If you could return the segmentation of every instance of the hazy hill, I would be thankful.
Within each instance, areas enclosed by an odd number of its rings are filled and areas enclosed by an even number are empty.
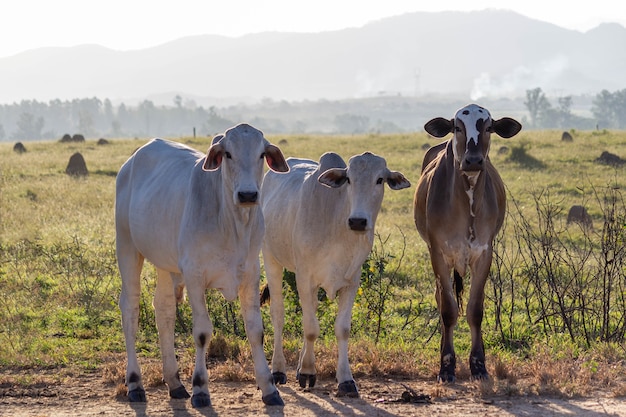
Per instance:
[[[562,95],[596,93],[603,89],[613,91],[626,88],[626,28],[617,24],[605,24],[585,33],[565,29],[508,11],[487,10],[478,12],[413,13],[379,20],[358,28],[310,34],[282,33],[259,33],[236,38],[207,35],[179,39],[153,48],[120,52],[94,45],[32,50],[0,60],[0,104],[27,99],[47,100],[83,97],[107,97],[113,100],[139,98],[165,93],[220,98],[271,98],[279,100],[368,97],[384,94],[412,96],[436,93],[475,98],[486,96],[523,96],[526,89],[539,87],[548,94]]]

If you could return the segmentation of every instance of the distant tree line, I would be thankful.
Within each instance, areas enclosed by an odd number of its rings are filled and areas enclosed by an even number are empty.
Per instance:
[[[573,101],[571,96],[559,97],[557,104],[554,108],[540,87],[526,91],[526,100],[524,104],[529,112],[529,127],[540,129],[569,129],[573,128],[580,129],[626,129],[626,89],[620,90],[613,93],[603,90],[595,96],[591,110],[594,118],[587,118],[574,114],[571,109]]]
[[[151,100],[145,100],[134,106],[128,106],[123,103],[115,105],[109,99],[89,98],[62,101],[57,98],[46,103],[35,100],[24,100],[18,103],[0,105],[0,141],[60,139],[64,135],[81,134],[88,138],[110,137],[117,138],[162,136],[175,137],[197,135],[212,136],[244,120],[267,132],[288,134],[293,133],[332,133],[353,134],[421,131],[424,122],[433,116],[449,114],[451,110],[467,104],[466,99],[422,99],[413,97],[391,96],[333,101],[324,100],[295,102],[278,101],[267,98],[256,104],[240,104],[223,107],[210,106],[206,108],[188,100],[184,104],[181,96],[175,96],[171,105],[155,105]],[[527,91],[523,106],[518,101],[507,99],[507,105],[523,111],[524,105],[529,117],[522,116],[525,128],[546,129],[626,129],[626,89],[612,93],[604,90],[593,99],[592,118],[579,115],[572,110],[573,100],[572,96],[560,97],[554,107],[540,88]],[[500,104],[492,104],[486,99],[480,101],[492,108],[500,108]]]

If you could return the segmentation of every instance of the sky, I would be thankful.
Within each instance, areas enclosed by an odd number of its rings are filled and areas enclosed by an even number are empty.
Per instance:
[[[583,32],[603,22],[616,22],[626,26],[626,3],[620,0],[599,0],[583,2],[568,0],[439,0],[435,1],[395,0],[318,0],[306,2],[295,0],[175,0],[15,0],[4,6],[0,24],[0,57],[10,56],[27,50],[45,47],[66,47],[87,44],[96,44],[117,50],[133,50],[159,45],[182,37],[205,34],[215,34],[234,37],[266,31],[295,32],[318,32],[361,26],[377,19],[413,12],[464,11],[491,9],[511,10],[531,18],[548,22],[566,28]]]

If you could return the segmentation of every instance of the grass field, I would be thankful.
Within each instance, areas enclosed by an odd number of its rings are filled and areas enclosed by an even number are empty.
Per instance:
[[[626,322],[624,243],[626,232],[622,191],[626,185],[625,166],[615,167],[594,162],[604,150],[626,158],[626,132],[600,131],[572,132],[574,142],[562,142],[558,131],[524,131],[509,140],[493,137],[490,156],[508,186],[509,214],[498,247],[500,260],[488,285],[484,329],[489,371],[506,381],[510,390],[517,378],[532,375],[545,387],[569,394],[582,393],[595,383],[623,387],[626,356],[624,345]],[[120,281],[115,260],[114,212],[115,174],[124,161],[147,140],[111,140],[109,145],[96,145],[95,140],[83,143],[27,142],[24,155],[13,152],[13,143],[0,143],[0,366],[78,366],[89,369],[99,367],[104,358],[124,351],[118,304]],[[394,373],[434,377],[438,369],[439,332],[433,281],[427,250],[412,224],[412,200],[426,146],[439,142],[423,133],[392,135],[322,136],[271,136],[267,139],[280,146],[285,155],[318,159],[324,151],[334,151],[346,158],[369,150],[386,158],[390,169],[401,171],[412,183],[410,190],[386,191],[377,226],[379,240],[363,277],[370,271],[370,279],[362,287],[354,309],[350,356],[355,375]],[[211,351],[224,360],[247,361],[237,303],[227,303],[217,295],[209,293],[210,312],[217,329]],[[154,270],[145,267],[138,348],[143,356],[159,356],[149,290],[154,286]],[[295,293],[286,287],[290,327],[285,328],[288,359],[295,363],[301,335]],[[333,303],[323,302],[319,312],[322,329],[319,350],[334,352]],[[468,377],[469,329],[461,318],[455,336],[460,378]],[[182,304],[177,329],[182,359],[191,361],[190,308]],[[576,203],[586,206],[595,224],[593,233],[565,223],[568,208]],[[74,151],[84,155],[90,174],[84,178],[71,178],[63,172]],[[203,152],[208,148],[211,138],[176,138]],[[333,353],[319,363],[319,374],[333,374]],[[606,247],[607,218],[612,231],[613,246]],[[269,308],[263,307],[265,326],[270,335]],[[379,337],[374,338],[374,323],[381,323]],[[269,334],[265,341],[269,358],[271,347]],[[571,376],[569,383],[561,381],[563,372]],[[607,260],[618,267],[607,272]],[[606,204],[609,196],[615,197],[612,206]]]

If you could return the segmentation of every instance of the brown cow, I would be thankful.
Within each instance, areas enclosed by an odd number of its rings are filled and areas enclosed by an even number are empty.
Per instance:
[[[497,120],[492,120],[489,111],[473,103],[458,110],[453,119],[435,118],[425,124],[425,130],[434,137],[442,137],[453,132],[452,138],[428,150],[424,158],[421,177],[418,183],[414,199],[414,217],[417,230],[428,245],[437,286],[435,294],[442,322],[441,359],[438,381],[445,382],[454,382],[456,360],[453,343],[453,330],[459,316],[461,291],[468,266],[471,278],[470,294],[467,309],[467,318],[471,331],[472,344],[469,363],[472,377],[478,379],[488,379],[481,329],[484,299],[484,288],[492,260],[492,243],[503,222],[506,202],[504,185],[498,173],[489,160],[490,134],[495,133],[504,138],[510,138],[521,130],[521,124],[515,120],[507,117]]]

